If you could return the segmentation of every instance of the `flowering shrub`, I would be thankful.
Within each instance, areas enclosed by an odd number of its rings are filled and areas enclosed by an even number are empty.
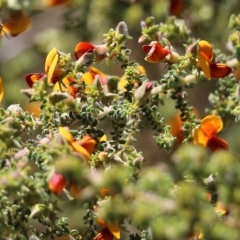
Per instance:
[[[138,40],[143,52],[146,63],[163,67],[158,79],[150,79],[144,67],[139,62],[132,60],[132,52],[127,44],[132,38],[127,25],[124,21],[119,22],[116,27],[109,30],[96,45],[83,39],[71,49],[74,54],[64,52],[56,46],[50,50],[41,66],[43,72],[27,72],[25,79],[27,88],[20,91],[31,101],[38,103],[39,113],[35,115],[23,110],[17,103],[0,109],[0,234],[3,239],[71,239],[102,240],[123,239],[138,240],[165,239],[169,240],[218,239],[239,239],[240,197],[240,169],[238,157],[231,149],[231,143],[215,135],[223,130],[227,132],[229,124],[239,121],[239,84],[236,73],[239,67],[239,39],[240,16],[232,15],[228,25],[232,32],[229,38],[230,49],[227,54],[217,49],[206,39],[195,39],[183,20],[171,15],[164,23],[157,23],[153,17],[148,17],[141,22],[142,34]],[[27,29],[32,22],[21,6],[15,8],[10,4],[5,6],[11,20],[2,24],[2,36],[16,37]],[[152,166],[137,142],[145,138],[143,130],[148,127],[155,145],[170,154],[169,164]],[[187,95],[202,83],[208,88],[209,81],[217,82],[208,98],[209,106],[202,118]],[[162,114],[161,107],[169,102],[171,98],[178,113],[171,121]],[[98,69],[100,64],[106,65],[106,69],[111,68],[110,64],[119,65],[125,73],[121,75],[111,75]],[[183,1],[169,1],[170,14],[179,15],[183,9]],[[44,1],[45,6],[54,6],[72,2],[70,1]],[[0,100],[4,99],[4,79],[0,79]],[[155,158],[160,161],[161,155]]]

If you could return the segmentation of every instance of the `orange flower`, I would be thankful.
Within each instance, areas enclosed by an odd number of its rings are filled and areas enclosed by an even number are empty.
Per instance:
[[[162,46],[161,44],[156,41],[152,41],[149,45],[143,45],[142,48],[143,51],[146,55],[145,59],[147,62],[154,63],[159,63],[165,60],[165,58],[169,53],[170,55],[170,51]]]
[[[54,193],[57,193],[58,194],[62,192],[64,187],[66,183],[66,181],[64,177],[60,174],[54,174],[49,181],[48,185],[50,190]]]
[[[211,61],[213,57],[213,52],[212,47],[207,41],[203,40],[200,40],[198,44],[198,48],[197,55],[199,68],[203,71],[207,79],[214,78],[221,78],[226,76],[230,74],[232,70],[232,69],[225,64],[221,63],[215,63],[211,62]]]
[[[216,136],[217,133],[220,132],[223,126],[223,123],[220,117],[213,115],[209,115],[203,119],[202,120],[200,125],[198,128],[194,130],[193,134],[193,138],[194,144],[198,144],[203,146],[207,146],[213,151],[215,151],[221,149],[227,150],[228,148],[228,144],[222,139]]]
[[[30,28],[31,24],[31,21],[29,17],[21,10],[11,10],[10,13],[10,20],[3,24],[3,28],[1,32],[1,34],[5,35],[4,34],[9,35],[14,37],[25,31]]]
[[[75,53],[74,54],[77,61],[80,57],[81,57],[86,53],[92,51],[95,55],[96,59],[94,59],[98,62],[107,57],[107,53],[108,49],[105,44],[99,45],[94,45],[90,43],[86,42],[80,42],[76,45],[75,49]]]
[[[85,136],[80,140],[75,141],[75,140],[71,134],[66,128],[60,127],[59,128],[59,132],[66,141],[72,146],[73,150],[83,156],[84,159],[90,161],[91,159],[91,155],[93,152],[95,148],[96,142],[93,138],[87,135]]]

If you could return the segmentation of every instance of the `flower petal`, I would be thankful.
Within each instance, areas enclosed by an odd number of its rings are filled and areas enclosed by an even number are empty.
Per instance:
[[[4,90],[2,78],[0,76],[0,104],[2,100],[4,95]]]
[[[200,40],[198,44],[198,50],[197,54],[198,62],[199,66],[204,73],[207,79],[211,79],[210,68],[209,62],[212,60],[213,56],[212,46],[206,41],[204,40]]]
[[[139,72],[141,75],[146,75],[146,71],[144,67],[142,65],[138,65],[136,68]]]
[[[78,144],[77,140],[76,142],[71,142],[71,145],[74,150],[78,153],[82,155],[85,159],[85,160],[90,161],[91,159],[90,154],[85,148]]]
[[[225,64],[221,63],[212,63],[211,61],[210,66],[210,74],[212,78],[222,78],[230,74],[232,70],[232,69]]]
[[[193,133],[193,140],[194,144],[201,145],[205,147],[206,147],[209,140],[210,139],[209,136],[207,136],[202,130],[200,126],[199,128],[195,129]]]
[[[45,72],[48,73],[50,67],[56,56],[58,56],[58,52],[56,48],[54,48],[50,50],[46,58],[45,63]]]
[[[53,92],[62,91],[68,91],[68,92],[71,96],[75,97],[77,93],[77,88],[70,84],[75,80],[72,76],[69,76],[64,78],[60,81],[57,81],[55,85],[54,84]]]
[[[55,69],[57,65],[59,57],[60,56],[56,55],[53,60],[50,66],[47,74],[48,78],[48,83],[52,83],[52,79],[54,74]]]
[[[23,11],[19,10],[15,10],[10,12],[10,20],[6,22],[3,26],[2,32],[8,34],[9,34],[14,37],[27,30],[31,25],[31,21],[30,19]]]
[[[200,68],[204,73],[207,79],[210,79],[211,77],[210,64],[208,60],[206,60],[206,58],[200,53],[198,53],[198,64]]]
[[[143,51],[146,55],[145,60],[151,63],[159,63],[163,61],[166,56],[170,53],[169,50],[166,49],[162,47],[162,45],[155,41],[154,41],[147,45],[143,45],[142,48]]]
[[[30,73],[26,75],[25,78],[26,81],[29,87],[32,88],[34,83],[35,83],[42,79],[46,74],[42,73]]]
[[[206,136],[211,137],[217,133],[222,130],[223,124],[222,119],[218,116],[213,115],[209,115],[202,119],[200,128],[204,133]]]
[[[65,74],[64,70],[60,69],[54,69],[52,75],[50,75],[52,74],[49,72],[53,70],[49,70],[48,79],[49,83],[55,84],[57,82],[63,79],[63,78]]]
[[[102,86],[106,85],[107,83],[107,75],[103,73],[103,72],[96,68],[92,67],[90,67],[89,71],[92,76],[92,77],[94,80],[97,75],[99,78],[99,80]]]
[[[70,143],[74,141],[74,139],[72,135],[67,129],[63,127],[59,127],[59,132],[64,139],[68,142]]]
[[[213,56],[213,52],[212,47],[207,41],[203,40],[202,40],[198,42],[198,54],[201,54],[208,62],[212,60]]]
[[[85,72],[82,76],[82,81],[84,81],[86,85],[91,86],[93,84],[94,80],[94,79],[91,73],[89,72]]]
[[[107,227],[115,238],[118,239],[120,239],[120,230],[119,225],[118,223],[106,222],[106,225]]]
[[[224,140],[214,135],[209,141],[207,145],[213,152],[217,150],[228,150],[229,147],[228,146],[227,142]]]
[[[95,46],[87,42],[79,42],[75,48],[75,53],[74,53],[76,60],[80,58],[82,55],[91,50],[95,49]]]
[[[85,135],[87,136],[83,136],[83,138],[75,142],[77,143],[77,144],[81,146],[88,151],[89,154],[92,154],[95,148],[96,142],[91,136]]]

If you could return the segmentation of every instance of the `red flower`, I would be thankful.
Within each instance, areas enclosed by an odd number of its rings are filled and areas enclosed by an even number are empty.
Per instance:
[[[165,58],[170,52],[169,50],[164,48],[161,44],[155,41],[153,41],[148,45],[143,45],[142,48],[143,51],[146,55],[145,60],[151,63],[159,63],[165,60]]]

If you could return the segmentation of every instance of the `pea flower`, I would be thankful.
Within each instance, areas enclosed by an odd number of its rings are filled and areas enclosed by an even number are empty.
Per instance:
[[[170,44],[167,39],[164,40],[168,46],[164,47],[159,43],[157,41],[153,41],[148,45],[143,45],[142,48],[143,51],[146,55],[145,59],[147,62],[154,63],[158,63],[162,62],[173,63],[177,61],[179,57],[179,55],[174,51],[173,50]]]
[[[216,136],[217,133],[221,131],[223,127],[223,123],[220,117],[213,115],[209,115],[202,119],[200,126],[194,130],[193,134],[193,138],[194,144],[198,144],[203,146],[207,146],[213,151],[215,151],[221,149],[228,150],[228,146],[227,142],[220,138]]]
[[[44,77],[47,77],[49,83],[55,84],[57,82],[63,79],[65,72],[60,66],[59,61],[60,63],[60,58],[61,54],[56,48],[52,48],[54,49],[51,49],[46,58],[45,65],[45,73],[30,73],[25,76],[25,79],[29,87],[32,88],[33,84],[37,82],[38,81],[43,80]]]
[[[17,36],[21,33],[25,31],[30,28],[31,24],[31,21],[29,17],[21,10],[11,10],[10,15],[10,20],[3,24],[3,27],[1,32],[0,35],[9,35],[13,37]]]
[[[92,43],[84,42],[79,42],[76,46],[74,55],[76,59],[77,60],[86,53],[92,51],[95,55],[96,59],[96,62],[98,62],[107,57],[108,48],[107,48],[106,44],[96,45],[90,44]]]
[[[45,71],[47,75],[48,81],[48,83],[52,83],[54,84],[63,78],[65,71],[61,68],[59,62],[60,64],[60,58],[61,54],[56,48],[52,48],[54,49],[51,49],[46,58],[45,65]]]
[[[91,136],[87,135],[83,137],[83,138],[79,140],[75,140],[72,135],[67,129],[63,127],[59,127],[59,132],[64,139],[70,144],[74,151],[82,155],[85,160],[90,161],[91,159],[91,155],[93,152],[95,148],[96,142]]]
[[[232,70],[232,69],[225,64],[223,63],[219,63],[211,62],[211,61],[213,58],[213,52],[212,47],[207,41],[203,40],[200,40],[198,44],[198,49],[197,53],[198,63],[199,68],[202,70],[205,75],[207,79],[214,78],[221,78],[226,76],[230,74]]]
[[[46,74],[44,73],[30,73],[26,75],[25,78],[26,82],[30,88],[32,88],[34,83],[35,83],[43,79],[44,76],[45,78]]]
[[[154,63],[159,63],[164,61],[166,56],[171,52],[169,50],[164,48],[161,44],[156,41],[152,41],[149,45],[143,45],[142,48],[143,51],[146,55],[145,59],[147,62]]]

